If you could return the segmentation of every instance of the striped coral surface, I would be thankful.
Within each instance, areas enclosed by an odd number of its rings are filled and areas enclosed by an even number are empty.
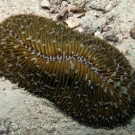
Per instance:
[[[11,16],[0,24],[0,76],[4,76],[8,79],[31,92],[47,98],[54,102],[62,111],[72,116],[76,119],[86,124],[98,127],[107,127],[111,128],[128,122],[134,113],[135,107],[135,73],[128,61],[119,50],[100,39],[88,34],[77,32],[58,23],[40,16],[32,15],[25,15],[21,15]]]

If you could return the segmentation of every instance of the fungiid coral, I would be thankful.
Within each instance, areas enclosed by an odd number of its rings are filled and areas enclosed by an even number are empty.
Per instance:
[[[99,127],[107,127],[111,128],[128,122],[135,110],[135,73],[128,61],[119,50],[100,39],[88,34],[77,32],[58,23],[40,16],[32,15],[23,15],[12,16],[3,21],[0,25],[0,75],[5,77],[13,82],[18,83],[19,87],[22,87],[31,92],[47,98],[53,102],[63,111],[79,121],[92,126]]]

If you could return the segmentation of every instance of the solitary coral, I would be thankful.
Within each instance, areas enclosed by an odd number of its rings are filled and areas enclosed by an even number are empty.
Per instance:
[[[122,124],[128,121],[132,115],[135,109],[135,74],[133,69],[125,57],[114,47],[104,41],[90,35],[76,32],[57,23],[45,18],[33,15],[18,15],[16,16],[12,16],[4,21],[0,25],[0,75],[14,82],[18,82],[20,87],[24,87],[31,92],[46,97],[55,103],[62,110],[77,119],[87,124],[97,126],[103,126],[111,128],[119,124]]]

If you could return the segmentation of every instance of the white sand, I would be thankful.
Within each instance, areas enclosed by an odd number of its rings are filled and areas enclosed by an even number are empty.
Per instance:
[[[0,134],[4,134],[27,135],[27,134],[34,135],[53,134],[60,135],[131,135],[135,135],[135,118],[132,119],[131,124],[124,127],[117,127],[116,129],[110,130],[100,129],[96,129],[89,127],[84,126],[78,123],[68,116],[59,111],[55,106],[46,99],[38,98],[28,93],[22,89],[11,89],[15,85],[6,80],[2,78],[0,81]],[[15,14],[26,13],[34,13],[43,16],[47,17],[51,17],[46,10],[41,9],[39,5],[41,1],[35,0],[18,0],[20,1],[14,0],[0,0],[0,22],[11,15]],[[120,27],[122,32],[125,31],[128,33],[130,28],[132,27],[135,22],[135,0],[122,0],[121,4],[116,8],[119,15],[115,22],[117,30]],[[130,49],[130,54],[127,55],[130,62],[134,65],[135,61],[134,57],[135,51],[131,48],[135,47],[135,40],[131,39],[128,34],[128,39],[122,39],[121,42],[116,43],[117,47],[124,52],[129,51]],[[122,18],[124,14],[123,22],[119,22]],[[118,28],[117,24],[121,24]]]

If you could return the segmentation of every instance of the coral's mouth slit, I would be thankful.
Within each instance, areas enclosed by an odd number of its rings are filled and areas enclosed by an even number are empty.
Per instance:
[[[80,121],[82,121],[87,124],[100,127],[102,126],[112,128],[120,124],[128,122],[135,110],[135,72],[125,57],[114,47],[102,40],[87,34],[79,33],[48,19],[34,15],[19,15],[15,16],[12,16],[4,21],[0,25],[0,75],[5,77],[10,80],[18,83],[20,87],[23,87],[29,91],[46,97],[52,101],[63,111],[69,114]]]
[[[112,85],[114,88],[123,89],[121,88],[119,83],[117,84],[116,85],[114,81],[113,83],[113,80],[109,79],[101,73],[100,74],[100,69],[96,68],[96,65],[98,64],[93,65],[93,63],[88,61],[87,62],[87,58],[85,58],[82,56],[78,56],[78,52],[77,54],[72,53],[71,55],[67,56],[64,51],[63,55],[51,56],[53,55],[48,56],[43,54],[40,52],[36,51],[27,45],[24,44],[25,48],[29,50],[31,53],[32,54],[44,59],[48,62],[53,61],[53,62],[58,61],[59,61],[60,64],[62,60],[71,61],[76,61],[82,64],[83,64],[91,70],[96,73],[98,77],[108,84]],[[119,65],[118,66],[119,68]],[[126,90],[126,87],[125,88]]]

